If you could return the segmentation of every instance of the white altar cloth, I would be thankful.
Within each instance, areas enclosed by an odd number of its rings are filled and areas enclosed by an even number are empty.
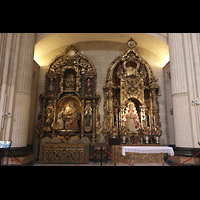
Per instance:
[[[167,153],[172,156],[174,156],[174,152],[172,147],[162,146],[122,146],[122,154],[124,157],[126,152],[139,153]]]

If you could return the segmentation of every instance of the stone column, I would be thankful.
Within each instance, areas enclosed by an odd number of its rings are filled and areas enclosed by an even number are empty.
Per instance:
[[[175,146],[180,147],[199,148],[198,141],[199,141],[198,118],[196,109],[191,103],[192,99],[196,100],[196,98],[199,98],[198,89],[197,87],[200,83],[199,75],[197,75],[197,71],[199,67],[199,54],[198,47],[199,43],[195,45],[195,40],[197,40],[198,36],[194,34],[188,33],[168,33],[168,41],[170,53],[171,82],[172,90],[172,96],[174,119],[175,141]]]
[[[5,110],[5,113],[11,112],[12,115],[12,113],[14,102],[15,87],[16,83],[17,66],[19,54],[20,38],[20,33],[0,33],[0,86],[0,113],[4,112]],[[0,119],[0,125],[4,125],[0,127],[0,139],[3,140],[11,140],[10,135],[10,130],[11,126],[12,116],[6,116],[3,118],[1,114]]]
[[[13,116],[13,124],[11,133],[12,147],[23,147],[27,146],[28,131],[29,115],[30,108],[31,92],[32,77],[33,69],[34,45],[35,46],[36,33],[23,33],[22,32],[21,37],[18,62],[17,73],[15,91]]]

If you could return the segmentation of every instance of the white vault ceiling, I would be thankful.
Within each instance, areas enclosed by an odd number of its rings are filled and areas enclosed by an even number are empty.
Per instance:
[[[125,44],[131,37],[137,42],[139,49],[143,49],[143,52],[145,52],[145,56],[149,58],[153,56],[158,58],[160,67],[164,67],[168,63],[169,59],[169,48],[167,44],[167,33],[37,33],[37,41],[35,47],[34,60],[41,66],[47,66],[50,62],[55,56],[52,52],[56,51],[57,53],[59,48],[81,42],[100,41],[104,41],[117,42]],[[140,54],[143,56],[141,51]],[[64,52],[59,52],[62,53]]]

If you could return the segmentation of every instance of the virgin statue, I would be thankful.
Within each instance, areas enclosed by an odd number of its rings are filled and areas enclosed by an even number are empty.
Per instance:
[[[126,112],[125,119],[126,117],[125,122],[125,124],[128,130],[133,132],[137,130],[139,127],[139,118],[137,112],[137,111],[133,102],[130,102],[128,105],[128,110]]]

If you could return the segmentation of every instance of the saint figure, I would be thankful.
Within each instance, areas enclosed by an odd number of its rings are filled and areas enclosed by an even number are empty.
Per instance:
[[[63,120],[65,108],[63,107],[61,111],[61,112],[58,113],[57,127],[59,129],[64,129],[64,121]]]
[[[92,79],[88,78],[85,83],[85,93],[87,94],[91,94],[92,92]]]
[[[51,131],[51,127],[53,124],[53,119],[54,115],[53,110],[52,108],[47,108],[47,112],[45,116],[46,116],[45,127],[44,125],[44,130],[48,132]]]
[[[55,90],[55,79],[53,78],[49,78],[49,91],[52,92]]]
[[[74,76],[72,74],[68,74],[66,78],[65,85],[65,89],[68,90],[74,90],[75,88],[75,81],[76,81]]]

